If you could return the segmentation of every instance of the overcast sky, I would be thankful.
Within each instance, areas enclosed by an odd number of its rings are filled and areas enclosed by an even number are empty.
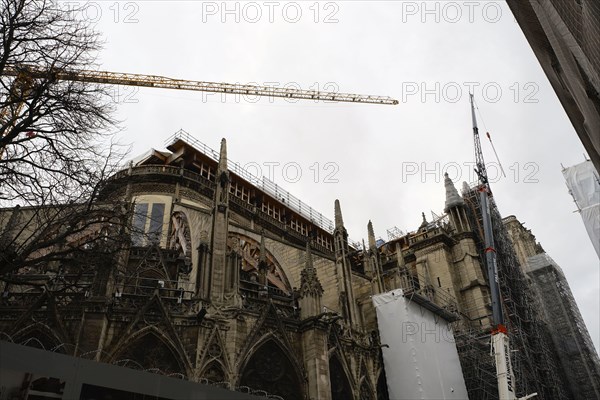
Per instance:
[[[132,156],[152,148],[164,149],[165,140],[180,128],[217,150],[222,136],[227,139],[230,159],[264,174],[332,220],[334,199],[339,198],[350,238],[360,240],[367,237],[367,222],[371,218],[377,236],[387,239],[386,230],[395,226],[407,232],[419,228],[421,212],[442,214],[445,197],[442,173],[448,171],[459,189],[463,180],[475,181],[470,163],[474,160],[468,92],[472,86],[478,106],[481,132],[490,131],[507,178],[500,178],[493,151],[484,135],[482,144],[494,193],[502,216],[514,215],[531,229],[551,257],[563,268],[595,344],[599,349],[599,261],[562,177],[561,167],[583,162],[585,151],[520,29],[504,2],[422,1],[253,2],[149,1],[117,2],[90,2],[86,16],[96,22],[107,44],[99,60],[103,70],[160,75],[185,79],[238,83],[252,83],[392,96],[401,102],[396,106],[339,103],[333,104],[213,95],[172,90],[115,88],[115,98],[124,129],[122,140],[133,144]]]

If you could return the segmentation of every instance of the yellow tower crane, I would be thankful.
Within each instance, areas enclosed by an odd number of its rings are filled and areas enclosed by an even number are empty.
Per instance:
[[[16,77],[9,92],[10,99],[9,105],[0,110],[0,123],[10,115],[18,115],[24,103],[21,99],[25,98],[34,79],[42,79],[86,82],[104,84],[186,90],[238,95],[246,95],[320,101],[361,103],[391,105],[397,105],[398,101],[386,96],[379,96],[296,89],[253,85],[186,80],[170,78],[161,76],[90,70],[73,70],[63,69],[47,70],[31,65],[7,65],[3,70],[3,75]],[[4,147],[0,147],[0,158],[2,158]]]
[[[46,71],[34,66],[26,65],[4,67],[3,75],[8,76],[14,76],[18,79],[48,78],[59,80],[76,81],[105,84],[175,89],[230,94],[276,97],[306,100],[317,100],[335,102],[368,103],[372,104],[397,105],[398,101],[389,97],[310,90],[241,84],[222,83],[176,79],[161,76],[88,70],[69,70],[61,69]]]

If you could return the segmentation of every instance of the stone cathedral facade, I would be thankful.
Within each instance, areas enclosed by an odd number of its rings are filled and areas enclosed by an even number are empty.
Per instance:
[[[130,238],[131,246],[113,262],[89,276],[79,276],[74,289],[66,290],[58,281],[70,281],[73,274],[56,263],[18,272],[29,275],[44,287],[20,285],[9,279],[1,282],[0,333],[6,339],[72,355],[254,393],[266,393],[290,400],[313,399],[386,399],[386,388],[371,299],[374,283],[348,241],[339,202],[335,202],[335,225],[332,232],[284,204],[289,199],[277,198],[228,170],[225,139],[212,158],[182,139],[175,139],[167,152],[152,151],[145,158],[114,176],[105,194],[108,199],[124,199],[134,208]],[[28,210],[3,210],[4,229],[22,217]]]
[[[460,194],[446,175],[444,215],[429,223],[425,217],[416,232],[399,234],[384,243],[377,242],[372,224],[367,225],[368,245],[352,244],[345,229],[340,202],[334,201],[334,223],[275,185],[259,180],[228,164],[225,138],[218,153],[182,134],[176,135],[167,152],[153,150],[114,176],[104,191],[104,199],[122,201],[132,209],[126,249],[112,258],[92,260],[97,264],[91,274],[69,270],[68,259],[18,271],[16,275],[27,275],[39,285],[20,284],[14,275],[0,281],[0,335],[3,339],[108,363],[221,386],[234,390],[278,396],[286,400],[388,399],[386,380],[372,295],[400,287],[414,302],[453,322],[461,363],[471,398],[495,398],[493,367],[489,353],[489,343],[481,338],[491,330],[489,290],[476,227],[478,221],[469,205],[468,186]],[[28,210],[0,210],[0,239],[5,241]]]

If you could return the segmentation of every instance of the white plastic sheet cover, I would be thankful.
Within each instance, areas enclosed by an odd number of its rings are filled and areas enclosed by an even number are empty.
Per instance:
[[[374,296],[373,297],[381,339],[384,365],[390,398],[394,400],[407,399],[468,399],[467,393],[453,335],[446,321],[438,316],[403,297],[401,289]]]
[[[578,207],[588,234],[599,257],[600,257],[600,186],[598,173],[595,169],[591,161],[585,161],[585,162],[562,170],[566,183]]]

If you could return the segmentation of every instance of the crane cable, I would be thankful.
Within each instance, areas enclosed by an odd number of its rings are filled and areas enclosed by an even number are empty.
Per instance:
[[[500,168],[501,173],[503,177],[506,177],[506,175],[497,153],[489,132],[485,123],[485,121],[477,105],[475,103],[475,107],[483,124],[484,128],[486,132],[486,135],[490,143],[495,156],[497,161]]]

